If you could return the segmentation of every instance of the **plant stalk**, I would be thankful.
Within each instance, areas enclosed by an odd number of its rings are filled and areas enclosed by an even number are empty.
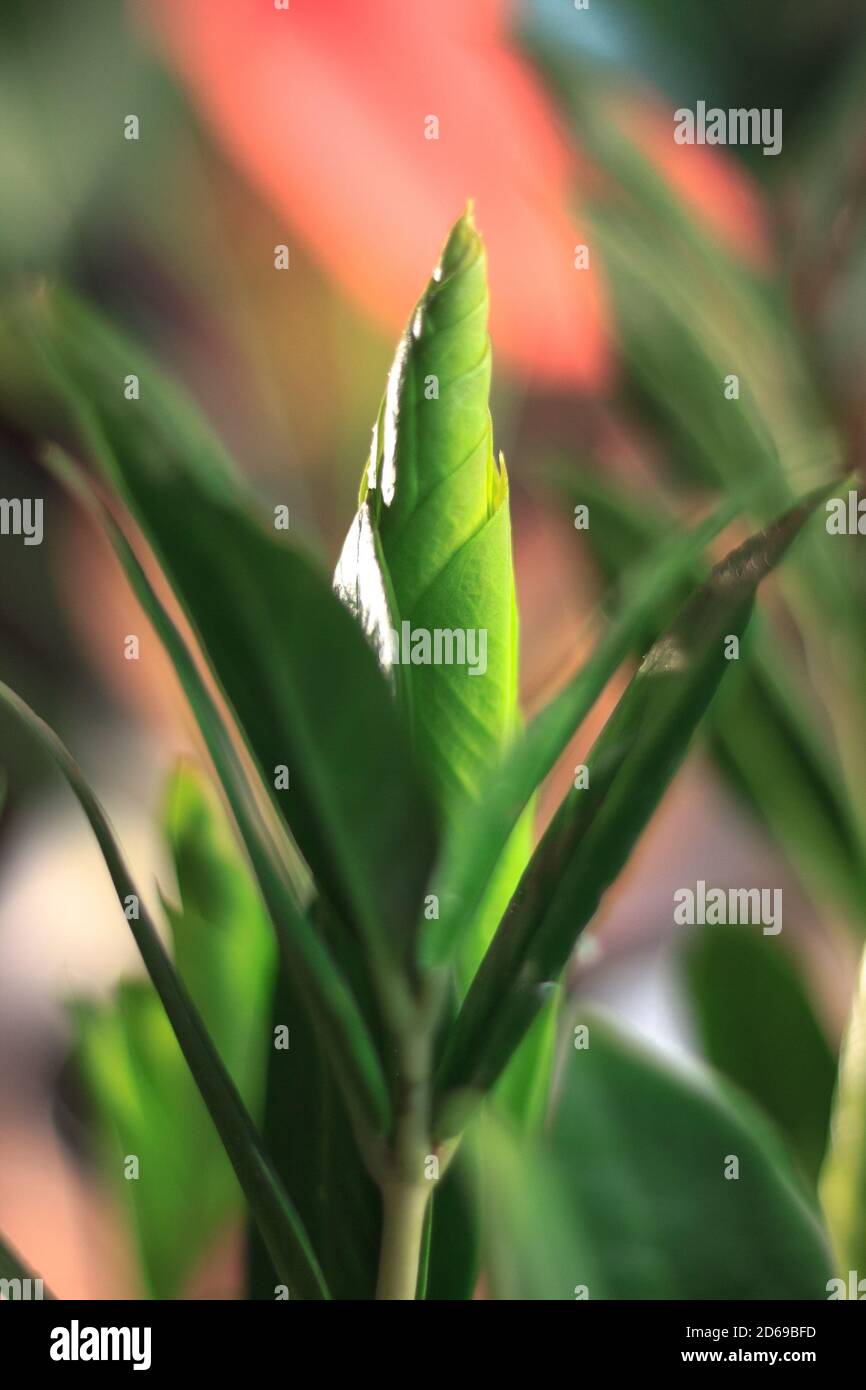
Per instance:
[[[395,1129],[384,1169],[379,1180],[383,1206],[383,1223],[376,1300],[415,1300],[417,1292],[425,1232],[425,1220],[433,1183],[425,1171],[425,1161],[432,1148],[430,1091],[433,1027],[441,1001],[441,981],[428,977],[417,1002],[415,1016],[396,1041],[398,1064],[398,1097]]]
[[[388,1301],[415,1300],[420,1267],[426,1210],[432,1184],[422,1177],[420,1182],[408,1182],[400,1178],[389,1179],[382,1187],[384,1218],[376,1299]]]

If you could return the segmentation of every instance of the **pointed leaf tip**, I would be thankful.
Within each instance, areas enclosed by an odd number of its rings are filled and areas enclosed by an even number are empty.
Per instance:
[[[452,227],[442,251],[437,269],[433,277],[434,283],[443,280],[458,272],[479,256],[484,256],[483,240],[477,229],[474,217],[474,204],[470,199],[461,215]]]

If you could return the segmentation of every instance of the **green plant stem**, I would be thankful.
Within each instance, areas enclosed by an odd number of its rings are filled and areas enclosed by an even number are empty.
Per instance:
[[[398,1177],[385,1182],[382,1187],[384,1219],[376,1300],[404,1301],[415,1300],[420,1267],[426,1211],[432,1184],[422,1176],[419,1181],[409,1182]]]
[[[380,1182],[383,1206],[383,1223],[376,1300],[415,1300],[417,1291],[423,1247],[427,1206],[434,1183],[425,1171],[426,1159],[431,1153],[431,1077],[433,1026],[441,1001],[441,981],[427,977],[414,1017],[397,1039],[398,1075],[398,1095],[395,1127]]]

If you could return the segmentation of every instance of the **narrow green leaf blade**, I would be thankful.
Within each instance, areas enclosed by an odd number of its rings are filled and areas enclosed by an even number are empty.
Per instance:
[[[726,682],[708,717],[705,735],[722,773],[735,790],[767,824],[815,900],[831,896],[859,927],[864,916],[864,871],[858,831],[835,741],[822,730],[784,646],[763,621],[757,636],[755,620],[748,651]],[[557,487],[570,501],[589,505],[592,523],[585,536],[603,573],[611,582],[627,572],[637,556],[665,552],[678,519],[653,495],[627,496],[596,473],[570,465],[554,472]],[[662,627],[649,621],[635,648],[643,652]],[[696,562],[691,579],[697,584],[706,574],[703,566]],[[746,506],[749,494],[744,489],[738,494]]]
[[[589,760],[589,787],[574,790],[563,802],[530,863],[507,914],[476,977],[449,1038],[440,1067],[438,1093],[466,1091],[449,1117],[440,1113],[441,1132],[446,1135],[475,1100],[491,1085],[542,1005],[566,963],[575,940],[595,912],[603,892],[619,872],[685,754],[693,732],[711,700],[726,669],[725,640],[744,635],[759,582],[777,564],[824,494],[823,490],[804,499],[768,529],[751,538],[718,565],[645,658],[594,747]]]
[[[270,1252],[285,1282],[299,1297],[317,1299],[329,1297],[317,1260],[301,1223],[263,1147],[251,1119],[161,941],[155,927],[134,884],[102,808],[63,744],[41,719],[6,685],[0,682],[0,702],[35,739],[60,769],[78,800],[99,844],[122,910],[135,898],[139,915],[125,917],[161,1001]]]
[[[441,906],[441,921],[431,924],[422,939],[422,960],[433,965],[448,958],[467,921],[472,920],[509,838],[538,785],[544,780],[620,665],[627,658],[654,617],[679,592],[704,548],[732,518],[733,508],[726,505],[705,522],[638,567],[625,588],[621,610],[593,654],[565,689],[535,718],[487,781],[480,802],[456,820],[445,841],[443,866],[437,877]]]

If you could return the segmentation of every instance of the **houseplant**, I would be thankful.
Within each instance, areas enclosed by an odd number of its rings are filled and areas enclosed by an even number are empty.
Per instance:
[[[656,808],[731,663],[731,638],[746,639],[757,589],[828,493],[810,494],[696,580],[705,550],[732,517],[728,506],[648,555],[622,590],[619,609],[590,660],[525,730],[517,705],[517,625],[505,463],[494,459],[488,404],[487,290],[482,245],[469,210],[457,223],[397,349],[335,585],[285,531],[284,508],[262,519],[230,461],[190,406],[135,349],[70,295],[54,290],[17,309],[15,323],[55,423],[43,456],[107,533],[134,593],[171,660],[200,732],[209,768],[175,771],[163,820],[179,890],[163,902],[175,946],[172,960],[100,806],[64,746],[7,686],[0,691],[5,709],[43,744],[65,774],[93,829],[151,983],[121,990],[109,1012],[78,1008],[81,1058],[138,1240],[146,1288],[171,1297],[218,1228],[243,1206],[252,1220],[247,1294],[273,1298],[471,1298],[478,1285],[500,1297],[824,1297],[832,1266],[818,1202],[766,1117],[718,1076],[682,1074],[634,1049],[607,1021],[562,1007],[558,986],[572,950]],[[685,582],[693,592],[650,648],[541,840],[532,848],[533,795],[614,674]],[[848,1128],[827,1173],[837,1249],[855,1220],[858,1159]],[[193,633],[187,636],[153,581],[154,559]],[[859,1061],[850,1048],[840,1095],[846,1107],[859,1086]],[[97,468],[95,481],[65,451],[71,437]],[[122,1166],[149,1142],[150,1156],[131,1179]],[[194,1102],[183,1058],[220,1142]],[[174,1160],[164,1164],[158,1134],[170,1134]],[[123,391],[131,374],[141,387],[133,401]]]

